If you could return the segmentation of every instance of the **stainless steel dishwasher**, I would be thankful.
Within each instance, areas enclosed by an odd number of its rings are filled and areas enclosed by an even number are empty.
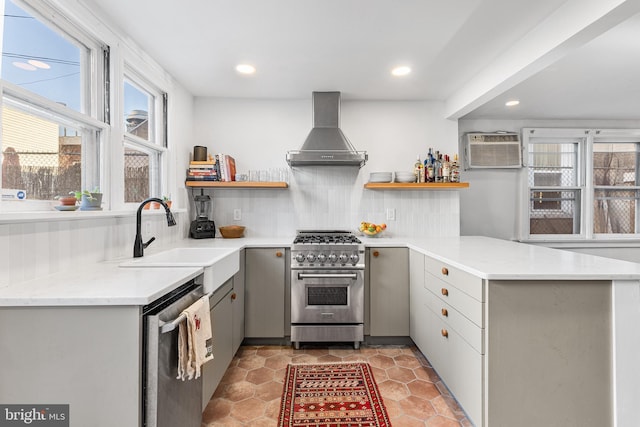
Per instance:
[[[177,379],[178,339],[178,324],[185,319],[180,317],[180,313],[204,295],[202,284],[195,283],[197,279],[185,284],[148,305],[143,307],[143,330],[144,338],[143,365],[143,398],[142,425],[148,427],[200,427],[202,416],[202,377],[184,381]]]

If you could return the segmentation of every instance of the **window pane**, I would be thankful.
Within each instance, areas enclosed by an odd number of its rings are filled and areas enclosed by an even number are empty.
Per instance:
[[[529,186],[574,186],[578,185],[577,172],[577,144],[561,143],[539,143],[534,144],[529,144],[529,150],[528,154],[529,160],[528,176]],[[542,183],[541,181],[544,174],[554,175],[552,179],[546,180]]]
[[[594,185],[599,186],[631,186],[636,185],[636,170],[638,162],[638,143],[594,143],[593,165]]]
[[[596,189],[594,196],[594,233],[611,234],[618,234],[635,233],[637,220],[636,216],[638,201],[640,198],[640,190],[630,189]]]
[[[81,69],[81,54],[88,55],[88,50],[73,43],[10,1],[5,1],[5,10],[2,55],[2,79],[6,80],[58,103],[66,105],[74,110],[84,112],[81,97],[82,80]]]
[[[580,234],[580,190],[547,191],[545,190],[530,190],[529,204],[530,234]]]
[[[71,191],[81,190],[81,165],[82,135],[81,131],[5,106],[2,113],[3,140],[2,187],[6,189],[22,189],[26,191],[27,199],[36,200],[50,200],[59,195],[66,195]]]
[[[125,146],[124,173],[125,197],[125,202],[129,203],[134,202],[140,202],[149,197],[150,193],[149,189],[150,177],[150,157],[147,153]]]
[[[124,112],[125,110],[124,124],[127,132],[147,141],[151,140],[149,133],[149,111],[153,111],[154,97],[149,93],[140,88],[129,81],[124,81]]]

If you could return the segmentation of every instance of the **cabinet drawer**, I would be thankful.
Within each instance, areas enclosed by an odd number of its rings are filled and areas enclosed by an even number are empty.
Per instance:
[[[427,291],[426,303],[427,307],[440,318],[441,321],[445,323],[447,329],[453,329],[470,345],[479,353],[484,354],[484,330],[470,320],[453,307],[445,302],[436,295]]]
[[[429,342],[428,351],[425,355],[448,388],[464,410],[473,424],[478,426],[482,425],[483,390],[482,379],[484,357],[476,351],[454,330],[448,328],[446,323],[442,322],[438,315],[426,307],[425,320],[428,324],[426,335]]]
[[[457,287],[457,288],[479,301],[484,302],[484,283],[483,279],[458,269],[447,264],[429,257],[425,257],[425,270],[433,276],[441,279],[447,283]]]
[[[468,295],[449,283],[444,281],[439,278],[427,273],[425,279],[425,288],[435,295],[444,302],[454,308],[478,326],[484,329],[484,321],[483,308],[484,304]]]

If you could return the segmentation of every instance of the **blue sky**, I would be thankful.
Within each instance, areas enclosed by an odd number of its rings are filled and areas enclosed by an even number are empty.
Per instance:
[[[28,13],[18,7],[12,1],[6,0],[5,5],[4,30],[2,52],[2,78],[54,101],[62,103],[80,112],[80,90],[81,86],[80,63],[81,48],[73,41],[66,39],[40,22]],[[125,101],[125,112],[135,109],[148,110],[147,99],[143,94],[134,91],[128,91]],[[50,65],[49,69],[39,68],[30,71],[15,67],[14,62],[26,63],[31,59],[35,59]]]

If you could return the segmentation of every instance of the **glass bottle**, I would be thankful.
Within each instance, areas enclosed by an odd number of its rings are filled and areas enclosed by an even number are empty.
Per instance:
[[[414,170],[415,182],[420,182],[420,174],[421,174],[420,170],[423,168],[422,163],[420,159],[420,157],[418,154],[416,162],[414,165]]]
[[[452,163],[451,164],[451,179],[450,177],[451,182],[460,182],[459,169],[458,154],[454,154],[454,158]]]
[[[442,163],[442,182],[446,183],[450,182],[450,166],[449,157],[450,156],[446,155],[444,156],[444,160]]]

